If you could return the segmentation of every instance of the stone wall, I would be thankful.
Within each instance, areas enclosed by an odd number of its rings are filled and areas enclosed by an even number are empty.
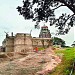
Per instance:
[[[37,46],[38,47],[43,47],[43,43],[45,47],[47,47],[51,45],[52,45],[51,38],[33,38],[29,35],[31,34],[18,33],[14,36],[11,36],[5,39],[3,45],[5,47],[5,51],[8,52],[13,52],[11,51],[20,52],[29,52],[33,51],[33,48]]]
[[[5,44],[6,47],[5,48],[6,52],[13,52],[14,50],[14,37],[8,37],[10,38],[6,38],[6,46]]]
[[[34,38],[33,37],[32,42],[33,47],[37,46],[38,47],[43,47],[44,44],[44,47],[47,47],[51,45],[52,45],[51,38]]]
[[[32,42],[31,37],[32,36],[28,35],[21,33],[22,34],[18,33],[20,34],[16,34],[14,41],[14,51],[17,52],[26,52],[31,49],[32,51]]]

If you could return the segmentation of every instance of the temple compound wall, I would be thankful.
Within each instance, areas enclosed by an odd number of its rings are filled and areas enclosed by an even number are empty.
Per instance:
[[[38,47],[43,47],[43,45],[46,47],[52,45],[52,43],[51,38],[34,38],[29,34],[22,33],[17,33],[14,37],[13,35],[9,36],[6,36],[6,37],[3,42],[2,45],[5,50],[5,52],[14,52],[12,51],[17,52],[26,52],[33,51],[33,48],[37,46]]]
[[[32,50],[33,49],[32,44],[32,40],[31,39],[32,37],[28,34],[22,34],[18,33],[18,35],[17,33],[14,39],[14,51],[16,52],[20,51],[21,52],[25,52],[29,50]]]
[[[10,37],[6,37],[2,43],[2,46],[4,50],[4,52],[13,52],[14,48],[14,37],[8,36]]]

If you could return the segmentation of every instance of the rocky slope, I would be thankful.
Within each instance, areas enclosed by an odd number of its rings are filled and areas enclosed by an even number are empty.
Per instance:
[[[28,55],[22,58],[17,59],[4,64],[3,66],[0,66],[0,75],[46,75],[52,71],[61,61],[61,59],[57,56],[55,54],[51,47],[47,48],[46,50],[37,52],[29,52]]]

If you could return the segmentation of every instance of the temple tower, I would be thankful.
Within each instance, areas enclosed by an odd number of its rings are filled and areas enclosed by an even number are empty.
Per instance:
[[[45,26],[45,25],[41,27],[41,32],[40,30],[39,38],[51,38],[51,36],[50,32],[48,28],[48,26]]]

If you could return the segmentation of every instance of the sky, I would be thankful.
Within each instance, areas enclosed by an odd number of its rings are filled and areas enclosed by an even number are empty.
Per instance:
[[[40,32],[40,30],[34,28],[34,24],[36,23],[31,21],[33,20],[24,20],[24,18],[20,15],[19,14],[16,8],[18,7],[16,6],[22,6],[22,0],[0,0],[0,45],[2,45],[2,41],[4,40],[5,36],[5,32],[9,32],[8,33],[10,36],[12,31],[13,32],[15,36],[16,33],[30,33],[31,29],[32,31],[31,35],[34,37],[38,37]],[[71,28],[71,29],[68,34],[64,35],[60,35],[55,37],[57,37],[61,38],[67,43],[65,44],[70,46],[73,42],[75,39],[75,27]],[[55,11],[56,17],[60,16],[62,13],[62,12],[65,13],[72,14],[72,12],[66,7],[62,7],[60,8]],[[55,29],[55,27],[53,26],[50,27],[48,23],[44,25],[47,25],[49,28],[51,33],[56,32]],[[40,23],[40,26],[43,26],[43,23]],[[55,35],[52,34],[52,37],[54,37]]]

